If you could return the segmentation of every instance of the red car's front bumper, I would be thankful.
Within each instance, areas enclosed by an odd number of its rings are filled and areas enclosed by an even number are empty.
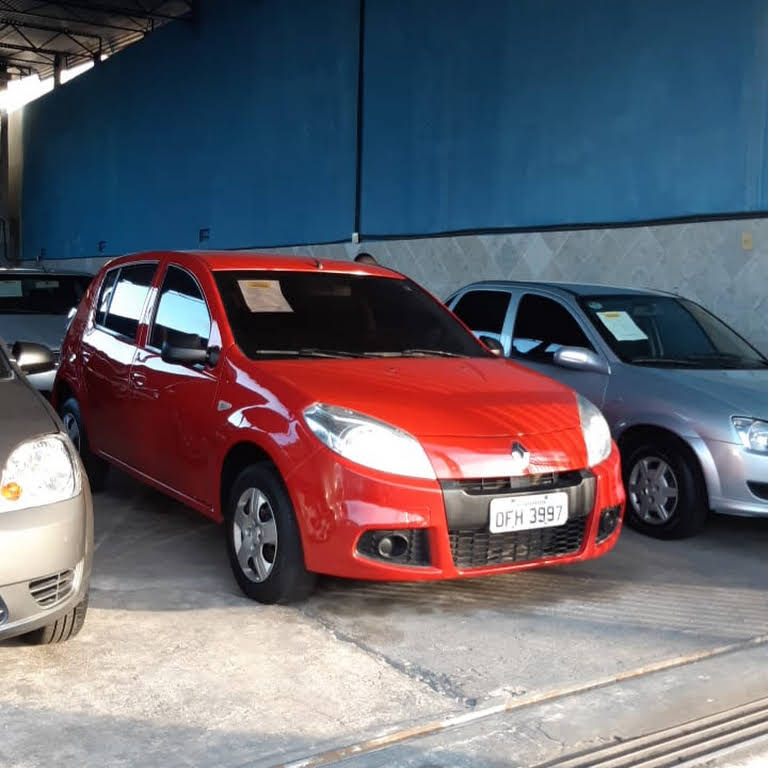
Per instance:
[[[286,479],[299,520],[307,569],[317,573],[359,579],[416,581],[481,576],[591,559],[607,552],[614,546],[620,531],[625,499],[618,451],[615,445],[608,459],[584,474],[594,478],[594,499],[590,509],[585,510],[583,533],[579,524],[578,540],[571,539],[563,552],[552,553],[556,547],[538,547],[543,553],[530,559],[525,555],[538,549],[523,543],[522,555],[509,562],[509,547],[505,547],[503,562],[490,565],[472,556],[472,567],[457,567],[454,556],[461,562],[467,562],[467,556],[459,557],[458,532],[449,530],[444,487],[437,481],[397,478],[352,464],[324,449],[317,451],[308,462],[294,469]],[[425,543],[423,564],[403,564],[360,551],[361,536],[369,531],[401,531],[410,529],[424,530],[419,539]],[[615,530],[601,542],[597,542],[601,511],[618,507],[620,511]],[[482,552],[487,551],[491,535],[485,523],[484,530],[477,528],[464,543],[464,554],[475,551],[472,536],[478,534]],[[494,496],[486,494],[483,499],[489,501]],[[556,532],[557,528],[548,528],[544,532]]]

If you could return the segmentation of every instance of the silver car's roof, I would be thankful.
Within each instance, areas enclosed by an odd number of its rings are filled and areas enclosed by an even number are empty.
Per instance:
[[[31,276],[45,276],[49,277],[56,276],[71,276],[93,278],[92,274],[84,271],[66,270],[53,269],[48,270],[20,267],[8,267],[0,266],[0,276],[8,275]]]
[[[490,280],[475,282],[467,286],[461,290],[471,287],[498,288],[535,288],[551,290],[573,296],[632,295],[672,296],[677,294],[654,289],[639,289],[599,284],[559,282],[510,280]]]

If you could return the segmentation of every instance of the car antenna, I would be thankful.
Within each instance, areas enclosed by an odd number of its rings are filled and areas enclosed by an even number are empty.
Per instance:
[[[322,270],[324,268],[322,262],[316,257],[312,257],[314,261],[317,268]]]

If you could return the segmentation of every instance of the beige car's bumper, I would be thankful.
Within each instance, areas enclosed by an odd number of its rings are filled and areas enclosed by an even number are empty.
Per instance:
[[[35,630],[52,622],[68,612],[83,599],[88,589],[93,553],[93,515],[90,493],[86,482],[82,493],[72,499],[43,507],[0,513],[0,641]]]

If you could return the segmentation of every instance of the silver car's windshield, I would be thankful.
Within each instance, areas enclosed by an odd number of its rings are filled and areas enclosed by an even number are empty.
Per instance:
[[[1,346],[0,347],[0,380],[8,378],[11,376],[11,371],[10,366],[8,362]]]
[[[639,365],[656,365],[668,367],[690,367],[712,369],[750,369],[768,367],[767,359],[724,323],[702,307],[686,299],[651,295],[628,294],[624,295],[590,296],[580,298],[581,305],[605,340],[623,361]]]
[[[10,272],[5,274],[0,274],[0,314],[66,315],[72,308],[77,307],[91,280],[88,276],[70,275],[60,275],[48,273],[28,274]]]

